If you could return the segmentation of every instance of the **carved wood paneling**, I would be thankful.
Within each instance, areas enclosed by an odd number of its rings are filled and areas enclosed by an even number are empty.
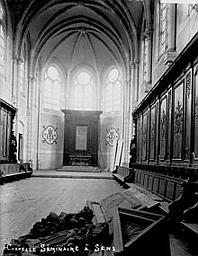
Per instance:
[[[167,133],[167,96],[166,96],[161,100],[160,107],[160,160],[164,160],[166,156],[166,149]]]
[[[172,89],[173,88],[169,89],[167,99],[168,103],[167,101],[167,109],[168,107],[167,114],[168,114],[167,121],[167,146],[166,155],[167,159],[171,160],[170,159],[171,155],[171,132],[172,132],[171,128],[172,112]]]
[[[0,162],[4,163],[8,163],[12,162],[12,163],[16,162],[16,138],[14,134],[13,129],[14,119],[16,111],[16,109],[14,108],[6,102],[0,99]],[[13,136],[12,133],[12,131],[13,132]],[[13,141],[13,143],[10,142]]]
[[[151,113],[150,128],[150,160],[154,160],[155,158],[155,148],[156,132],[156,105],[154,105],[151,109]]]
[[[158,160],[159,152],[159,135],[158,137],[159,131],[159,100],[156,104],[156,129],[155,144],[155,159]]]
[[[182,159],[182,145],[183,127],[183,123],[184,119],[183,115],[184,113],[183,88],[184,84],[184,80],[183,80],[177,84],[174,89],[174,97],[173,114],[174,118],[173,123],[173,158],[176,159]]]
[[[195,157],[197,161],[198,159],[198,70],[197,70],[195,74],[195,86],[194,84],[195,90],[194,90],[195,92],[195,96],[194,113],[194,157]],[[198,69],[198,67],[196,68]]]
[[[142,186],[147,189],[151,190],[151,191],[160,195],[168,201],[171,201],[176,199],[182,192],[182,180],[180,179],[176,179],[172,177],[169,177],[165,175],[153,172],[147,172],[146,169],[141,167],[141,164],[140,166],[136,166],[135,172],[135,176],[139,177],[134,179],[136,183]]]
[[[143,121],[142,136],[142,159],[145,160],[147,159],[147,150],[148,146],[147,148],[148,142],[148,114],[146,113],[144,114],[143,115]]]
[[[150,160],[150,162],[157,162],[168,165],[181,167],[183,165],[187,167],[196,167],[198,163],[198,64],[192,68],[189,68],[181,74],[180,78],[170,83],[164,94],[156,94],[150,103],[143,109],[139,113],[137,131],[137,138],[138,158],[142,161]],[[174,171],[171,170],[169,174],[174,176]],[[175,170],[177,177],[182,176]],[[166,170],[161,172],[166,174]]]
[[[184,158],[185,160],[189,160],[190,158],[190,147],[191,129],[191,111],[192,93],[192,75],[191,71],[189,71],[186,76],[185,81],[185,133],[184,150]]]
[[[141,161],[141,156],[142,140],[142,116],[140,115],[137,120],[137,160],[140,161]]]

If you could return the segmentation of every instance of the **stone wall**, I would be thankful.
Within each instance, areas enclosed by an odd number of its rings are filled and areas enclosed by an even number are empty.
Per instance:
[[[40,119],[39,136],[39,146],[38,169],[56,169],[61,167],[63,163],[63,157],[64,135],[64,117],[62,112],[49,110],[45,110],[45,112],[41,113]]]
[[[120,156],[123,142],[122,138],[123,134],[122,127],[123,126],[121,113],[114,113],[114,115],[111,114],[113,113],[106,114],[108,113],[101,115],[101,123],[100,134],[99,155],[99,164],[101,169],[107,169],[111,171],[113,171],[114,168],[116,164],[118,164],[120,160]],[[116,150],[117,152],[117,157],[115,162]]]

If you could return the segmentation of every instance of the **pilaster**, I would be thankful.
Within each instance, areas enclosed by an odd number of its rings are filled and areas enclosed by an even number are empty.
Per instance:
[[[135,108],[138,103],[139,95],[139,61],[136,59],[135,59],[130,62],[131,72],[132,73],[131,76],[131,87],[134,88],[133,93],[134,94],[132,98],[133,98],[133,108]]]
[[[151,29],[147,29],[144,34],[145,38],[146,41],[147,39],[147,44],[148,50],[146,58],[147,58],[146,62],[147,64],[146,68],[147,70],[147,74],[146,81],[144,83],[144,90],[146,94],[151,88],[152,72],[151,74],[152,70],[152,35],[153,33]]]
[[[176,34],[176,5],[174,4],[167,4],[168,11],[167,18],[167,23],[168,21],[167,28],[167,49],[165,55],[165,65],[169,65],[173,62],[177,55],[176,50],[176,38],[175,40]]]

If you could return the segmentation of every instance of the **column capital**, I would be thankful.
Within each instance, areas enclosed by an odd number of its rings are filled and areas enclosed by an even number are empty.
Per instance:
[[[128,83],[129,83],[129,77],[125,77],[123,80],[123,82]]]
[[[143,34],[146,39],[151,40],[153,32],[153,29],[149,28],[147,28]]]
[[[147,93],[151,90],[152,86],[150,81],[146,82],[143,83],[144,89],[144,93]]]
[[[23,62],[22,58],[18,57],[20,56],[14,55],[13,54],[12,58],[15,64],[21,64],[19,63]]]
[[[130,65],[133,69],[134,68],[139,65],[139,60],[136,58],[134,58],[134,59],[130,61]]]
[[[16,102],[16,97],[13,95],[11,99],[12,105],[16,107],[17,103]]]
[[[28,79],[30,82],[34,82],[36,80],[36,76],[29,76]]]
[[[19,58],[16,60],[18,65],[20,65],[24,63],[24,60],[21,58]]]

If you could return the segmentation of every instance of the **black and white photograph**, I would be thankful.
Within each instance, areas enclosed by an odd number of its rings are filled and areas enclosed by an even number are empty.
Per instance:
[[[198,0],[0,0],[0,255],[7,256],[198,256]]]

